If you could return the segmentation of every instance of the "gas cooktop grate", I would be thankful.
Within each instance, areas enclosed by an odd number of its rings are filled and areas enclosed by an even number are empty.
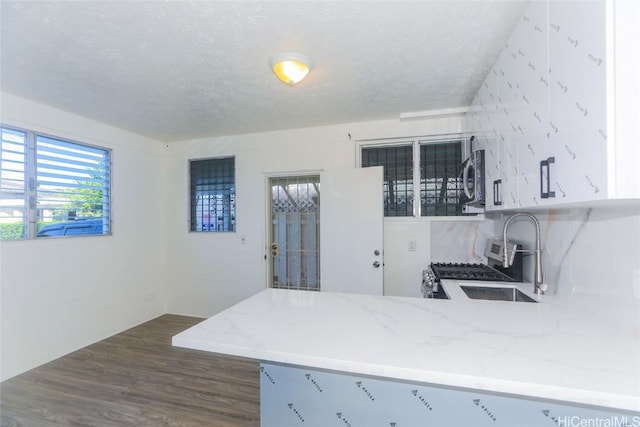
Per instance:
[[[465,280],[480,280],[487,281],[510,282],[514,282],[515,280],[503,273],[489,266],[483,264],[469,263],[431,263],[431,269],[438,280],[444,279]]]

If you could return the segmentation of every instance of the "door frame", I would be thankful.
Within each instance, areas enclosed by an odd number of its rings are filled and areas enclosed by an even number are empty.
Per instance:
[[[263,172],[263,193],[264,201],[263,206],[264,210],[263,215],[263,259],[265,263],[265,289],[270,289],[272,274],[273,276],[273,267],[270,258],[270,253],[271,233],[272,225],[270,221],[271,217],[271,204],[272,200],[270,182],[272,178],[283,178],[301,176],[319,176],[323,169],[314,169],[310,170],[304,170],[277,172]],[[319,257],[322,257],[321,252]]]

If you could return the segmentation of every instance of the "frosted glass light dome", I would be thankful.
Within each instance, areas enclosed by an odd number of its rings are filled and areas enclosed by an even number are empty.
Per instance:
[[[275,75],[283,82],[290,85],[294,85],[302,81],[309,73],[311,66],[311,60],[307,56],[291,52],[275,55],[270,61],[270,65]]]

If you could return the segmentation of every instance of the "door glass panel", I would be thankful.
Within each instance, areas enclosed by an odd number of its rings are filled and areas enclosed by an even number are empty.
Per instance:
[[[275,288],[314,290],[320,291],[319,228],[319,206],[320,200],[319,185],[319,176],[304,176],[300,177],[290,177],[270,178],[272,200],[271,205],[271,235],[270,256],[272,261],[271,268],[271,286]]]

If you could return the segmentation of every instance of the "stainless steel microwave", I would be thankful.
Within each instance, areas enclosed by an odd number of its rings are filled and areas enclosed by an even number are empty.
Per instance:
[[[462,190],[461,200],[463,205],[475,207],[484,207],[485,203],[485,173],[484,150],[476,150],[471,152],[470,156],[462,164]]]

